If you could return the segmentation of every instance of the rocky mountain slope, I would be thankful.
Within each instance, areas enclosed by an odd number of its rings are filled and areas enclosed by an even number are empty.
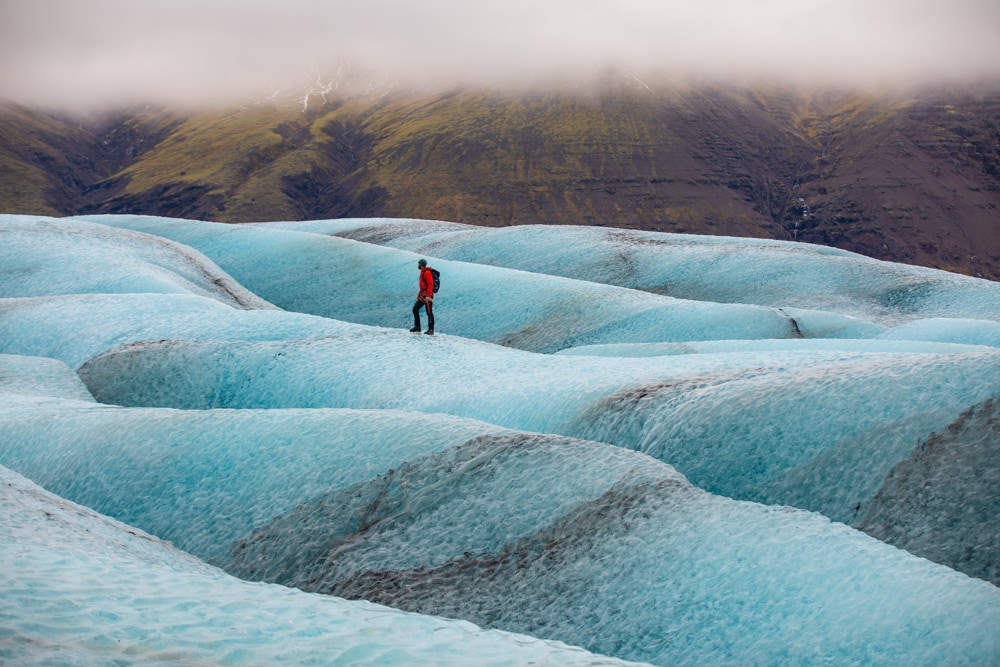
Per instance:
[[[0,110],[0,208],[2,212],[58,215],[97,212],[130,212],[234,222],[368,216],[434,218],[483,225],[579,224],[798,240],[839,247],[881,258],[1000,280],[1000,92],[954,90],[880,96],[856,92],[643,84],[617,81],[585,93],[570,89],[516,94],[467,89],[417,94],[398,92],[309,100],[312,104],[261,104],[223,111],[188,113],[143,108],[82,120],[10,105]]]

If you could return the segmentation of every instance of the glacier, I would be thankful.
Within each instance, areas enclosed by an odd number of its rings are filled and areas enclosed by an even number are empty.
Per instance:
[[[564,276],[701,301],[752,304],[811,309],[849,314],[892,325],[922,318],[963,318],[993,320],[1000,305],[1000,295],[995,284],[937,270],[884,262],[830,247],[783,241],[658,233],[599,227],[558,227],[539,225],[493,228],[424,220],[348,219],[341,220],[259,224],[266,228],[306,231],[373,243],[449,259]]]
[[[676,298],[618,286],[539,273],[436,258],[432,264],[446,276],[442,295],[448,295],[448,333],[536,352],[552,352],[571,346],[604,343],[680,341],[698,339],[794,338],[800,335],[830,337],[871,337],[884,332],[886,327],[876,322],[829,311],[798,309],[790,313],[776,307],[739,303],[724,304]],[[133,216],[95,217],[84,219],[166,237],[202,252],[254,293],[283,309],[376,326],[399,327],[402,323],[397,304],[413,299],[412,278],[420,254],[323,235],[258,225],[237,230],[230,225]]]
[[[1000,385],[1000,285],[801,244],[580,228],[481,230],[438,221],[353,220],[235,225],[122,215],[63,218],[0,215],[0,457],[4,529],[0,657],[25,664],[208,661],[368,664],[610,664],[628,660],[654,664],[1000,664],[998,397]],[[408,334],[419,256],[443,271],[437,336]]]
[[[0,545],[0,660],[11,665],[123,665],[234,664],[467,665],[472,655],[478,665],[635,665],[597,655],[560,643],[475,627],[470,623],[402,612],[371,603],[302,593],[286,587],[245,582],[228,575],[150,535],[51,494],[0,465],[0,528],[5,536]]]

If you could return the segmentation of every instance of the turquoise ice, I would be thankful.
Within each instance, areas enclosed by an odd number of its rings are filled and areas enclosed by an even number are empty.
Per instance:
[[[0,215],[0,534],[0,659],[11,662],[308,664],[334,656],[350,664],[466,663],[613,664],[616,659],[666,664],[996,664],[1000,652],[998,575],[997,404],[1000,387],[1000,304],[996,284],[800,244],[578,228],[478,229],[436,221],[362,220],[236,225],[132,216],[64,218]],[[408,334],[419,256],[443,271],[436,337]]]

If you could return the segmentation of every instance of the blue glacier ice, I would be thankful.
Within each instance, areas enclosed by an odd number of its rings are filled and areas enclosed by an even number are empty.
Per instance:
[[[789,338],[801,335],[829,337],[874,337],[887,328],[862,318],[799,307],[793,315],[777,307],[680,299],[589,281],[434,258],[432,265],[442,271],[442,290],[436,299],[440,331],[533,351],[548,352],[571,346],[609,342],[646,342],[746,338]],[[257,294],[282,308],[371,325],[409,328],[411,320],[407,305],[416,296],[416,264],[419,254],[316,234],[276,229],[266,226],[236,227],[224,224],[135,216],[92,216],[80,218],[80,225],[101,223],[163,236],[198,249]]]
[[[931,341],[974,344],[1000,347],[1000,322],[989,320],[954,318],[923,318],[893,328],[881,334],[880,338],[900,340],[912,339]]]
[[[490,228],[435,221],[379,219],[339,220],[260,224],[264,227],[296,230],[352,238],[442,258],[532,271],[605,283],[694,300],[792,307],[844,313],[892,325],[918,318],[956,318],[996,320],[1000,311],[1000,284],[924,268],[879,261],[835,248],[774,240],[670,234],[596,227],[527,226]]]
[[[299,340],[337,335],[359,329],[358,325],[320,317],[271,309],[249,310],[229,307],[213,299],[193,294],[73,294],[44,297],[0,299],[0,353],[53,357],[76,369],[89,359],[107,350],[134,343],[163,340]]]
[[[236,282],[211,261],[192,248],[159,237],[59,219],[3,215],[0,225],[0,253],[4,279],[0,285],[0,297],[23,297],[89,293],[148,293],[195,294],[212,298],[226,304],[244,308],[266,308],[271,306]]]
[[[437,221],[357,220],[232,225],[136,216],[0,217],[0,533],[12,536],[0,545],[0,660],[20,664],[312,663],[375,664],[613,664],[616,659],[666,664],[1000,664],[1000,591],[998,583],[1000,320],[996,284],[800,244],[578,228],[483,230]],[[436,337],[407,333],[420,256],[444,271]]]
[[[42,381],[30,388],[22,379],[0,388],[11,399],[0,413],[2,459],[60,495],[123,519],[245,579],[269,581],[341,597],[364,598],[408,610],[467,619],[477,624],[566,642],[619,657],[662,664],[739,664],[784,660],[806,663],[819,654],[835,662],[939,664],[944,660],[974,664],[1000,651],[1000,637],[990,638],[1000,614],[1000,589],[884,544],[814,513],[731,500],[695,488],[671,467],[642,454],[605,444],[507,429],[445,415],[385,410],[181,410],[108,406],[80,397],[80,382],[64,364],[48,359],[4,356],[0,366],[24,372],[36,364]],[[911,649],[917,640],[927,642],[918,656]]]
[[[1000,459],[1000,400],[989,399],[971,407],[944,431],[932,434],[917,446],[910,457],[896,464],[887,476],[861,522],[861,529],[884,541],[907,549],[937,562],[947,563],[966,573],[1000,585],[1000,563],[990,545],[1000,544],[1000,514],[997,510],[993,492],[999,481],[995,462]]]
[[[0,530],[5,538],[0,543],[0,663],[12,665],[293,665],[304,664],[383,665],[491,665],[531,664],[548,665],[631,665],[559,643],[477,627],[469,623],[401,612],[365,602],[306,594],[286,587],[242,582],[154,537],[51,494],[0,465]]]
[[[407,333],[381,330],[374,335],[361,331],[321,339],[272,342],[171,341],[136,344],[91,358],[79,372],[98,400],[118,405],[191,409],[231,408],[256,409],[341,407],[415,410],[456,415],[517,429],[579,437],[640,450],[672,465],[704,489],[738,498],[805,507],[841,521],[852,521],[877,490],[884,476],[920,439],[948,426],[970,405],[996,395],[1000,368],[1000,349],[976,346],[966,353],[871,353],[836,350],[728,353],[638,358],[534,354],[461,339],[415,337]]]

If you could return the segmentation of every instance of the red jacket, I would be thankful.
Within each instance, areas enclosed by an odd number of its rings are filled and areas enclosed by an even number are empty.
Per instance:
[[[431,267],[428,265],[423,268],[420,272],[419,285],[419,292],[418,297],[433,296],[434,291],[433,289],[434,283],[433,276],[431,272]]]

